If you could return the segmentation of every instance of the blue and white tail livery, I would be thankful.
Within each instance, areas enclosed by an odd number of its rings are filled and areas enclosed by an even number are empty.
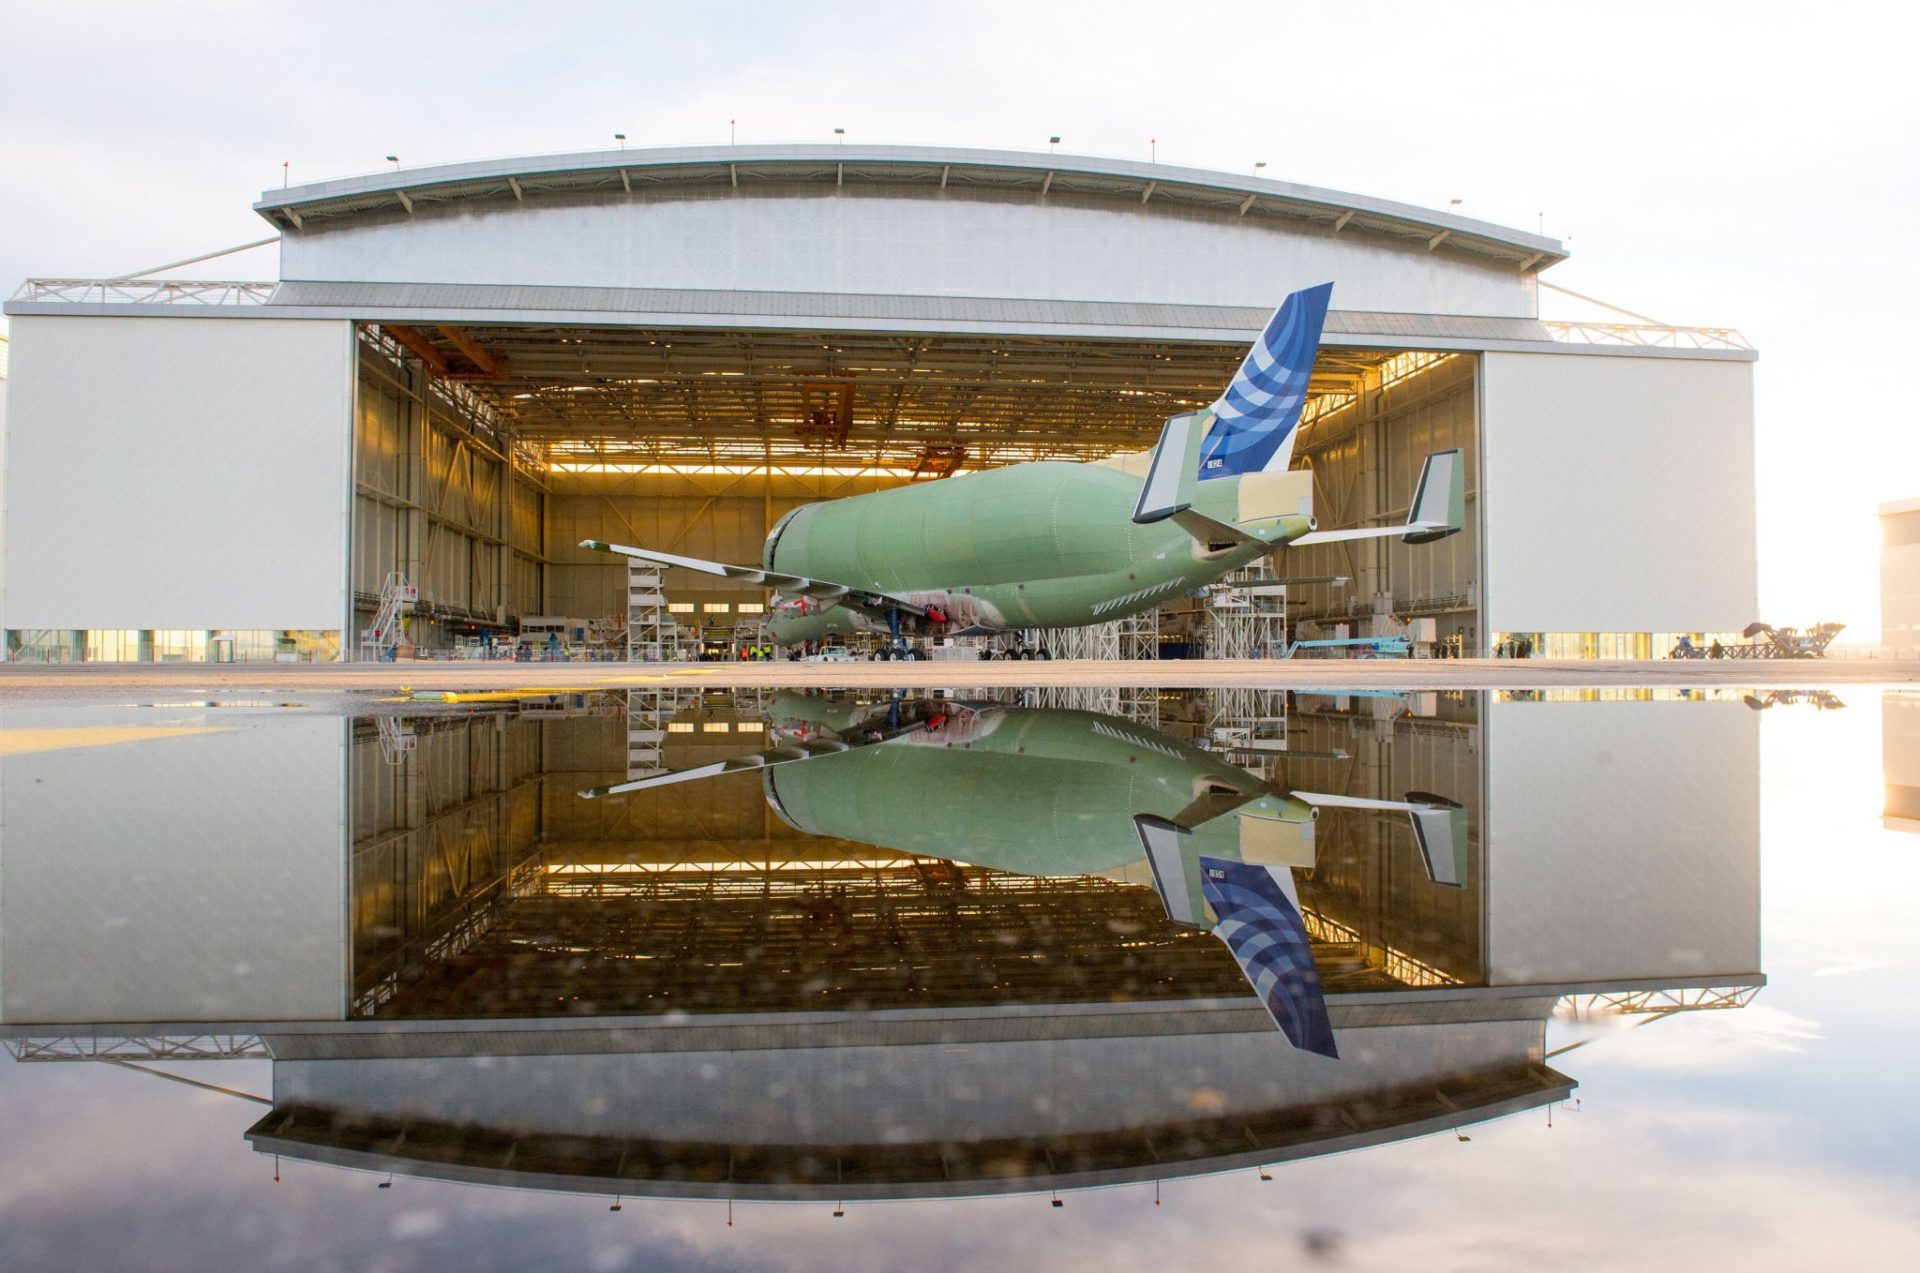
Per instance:
[[[1330,282],[1290,294],[1274,314],[1212,410],[1215,418],[1200,455],[1198,477],[1203,480],[1266,471],[1283,471],[1289,466],[1298,423],[1308,393],[1309,381],[1333,287]]]

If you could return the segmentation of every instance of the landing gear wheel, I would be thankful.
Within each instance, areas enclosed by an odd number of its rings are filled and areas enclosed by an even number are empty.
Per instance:
[[[1049,650],[1041,649],[1033,655],[1037,659],[1050,661],[1053,657]]]
[[[907,657],[912,660],[917,661],[924,661],[928,657],[925,652],[916,649],[908,652]]]

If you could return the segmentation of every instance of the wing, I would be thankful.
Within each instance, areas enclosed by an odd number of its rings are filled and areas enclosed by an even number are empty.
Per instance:
[[[688,569],[711,575],[764,586],[788,596],[803,596],[826,602],[834,602],[880,616],[889,610],[925,617],[925,608],[893,595],[862,588],[754,567],[733,565],[589,539],[580,542],[580,547],[629,557],[662,566]]]
[[[838,737],[789,742],[760,752],[686,769],[651,775],[622,783],[580,790],[580,798],[594,799],[709,778],[747,770],[759,770],[778,765],[813,760],[887,742],[904,735],[927,730],[928,723],[918,719],[903,724],[889,718],[886,723],[852,728]]]
[[[792,743],[750,755],[732,758],[687,769],[658,774],[622,783],[586,789],[578,793],[582,798],[594,799],[724,775],[745,770],[763,769],[775,765],[810,760],[851,750],[854,744],[838,739],[822,739]]]

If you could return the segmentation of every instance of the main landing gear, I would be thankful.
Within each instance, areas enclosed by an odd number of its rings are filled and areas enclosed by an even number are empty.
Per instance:
[[[880,661],[890,661],[896,659],[921,661],[927,658],[926,652],[910,647],[901,632],[899,609],[890,608],[887,613],[890,640],[890,644],[879,648],[872,657]]]

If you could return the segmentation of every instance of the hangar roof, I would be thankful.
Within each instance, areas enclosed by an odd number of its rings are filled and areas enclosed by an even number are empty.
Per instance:
[[[278,229],[294,232],[427,206],[611,192],[677,194],[700,190],[809,186],[871,189],[888,186],[987,192],[1068,193],[1137,204],[1156,202],[1316,224],[1334,232],[1367,234],[1499,263],[1523,272],[1544,268],[1568,256],[1560,241],[1465,217],[1385,200],[1282,181],[1155,163],[1059,154],[936,147],[835,144],[782,144],[617,150],[488,160],[380,172],[264,192],[254,209]]]

